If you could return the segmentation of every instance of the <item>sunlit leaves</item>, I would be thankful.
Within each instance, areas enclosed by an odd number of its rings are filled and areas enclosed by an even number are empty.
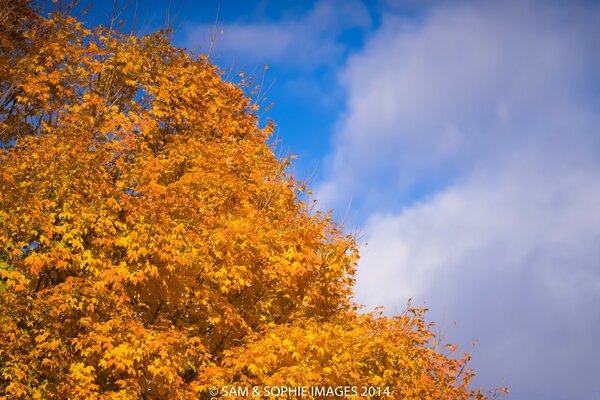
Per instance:
[[[0,398],[20,399],[109,398],[196,398],[207,395],[208,387],[221,385],[348,384],[388,386],[401,398],[463,398],[480,396],[467,388],[472,373],[464,369],[465,362],[434,351],[433,337],[420,314],[389,319],[379,314],[358,316],[351,298],[357,254],[356,244],[325,214],[310,211],[298,198],[307,189],[285,171],[290,161],[277,159],[268,143],[274,125],[260,126],[253,105],[243,89],[222,79],[219,70],[203,57],[195,57],[171,46],[162,33],[137,38],[100,27],[91,31],[74,18],[59,12],[42,19],[24,2],[15,2],[10,19],[1,19],[0,83],[4,94],[0,102],[0,358]]]

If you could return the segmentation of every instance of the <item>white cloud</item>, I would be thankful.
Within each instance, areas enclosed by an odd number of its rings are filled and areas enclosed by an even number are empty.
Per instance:
[[[570,170],[541,166],[550,169],[543,172],[517,164],[502,171],[476,174],[463,184],[446,190],[427,202],[412,207],[397,215],[372,215],[365,228],[368,244],[364,254],[358,279],[357,300],[372,306],[380,304],[401,308],[410,296],[417,304],[431,307],[433,319],[443,323],[451,338],[465,344],[476,338],[482,339],[475,351],[476,363],[484,385],[505,384],[513,387],[515,398],[562,398],[568,394],[580,399],[590,394],[600,352],[596,335],[600,326],[600,194],[598,171]],[[449,328],[449,320],[459,320],[458,328]]]
[[[349,93],[347,114],[340,122],[340,132],[335,141],[337,150],[330,159],[330,176],[321,189],[321,196],[327,201],[364,191],[363,182],[384,169],[391,174],[408,194],[416,183],[445,176],[450,172],[468,170],[477,159],[496,158],[507,149],[530,145],[541,137],[562,148],[565,128],[577,128],[577,124],[589,124],[589,117],[580,107],[578,96],[593,68],[598,67],[599,47],[589,39],[598,18],[575,9],[545,8],[538,10],[532,4],[507,6],[483,2],[476,7],[470,4],[435,9],[424,23],[419,24],[391,16],[384,17],[384,24],[362,52],[352,57],[341,78]],[[379,202],[386,202],[387,195],[374,196]],[[379,187],[370,187],[370,192],[379,193]]]
[[[237,22],[218,24],[215,46],[216,54],[223,54],[253,65],[259,65],[263,63],[279,63],[295,69],[311,69],[324,64],[339,62],[343,57],[346,47],[339,42],[339,38],[346,30],[354,28],[364,29],[370,27],[371,21],[368,9],[358,0],[345,1],[341,0],[328,1],[320,0],[303,15],[292,16],[276,21],[241,23]],[[188,34],[188,43],[207,47],[206,37],[210,37],[210,27],[202,25],[191,29]]]
[[[600,349],[596,336],[600,328],[600,183],[600,45],[600,8],[597,4],[569,2],[455,2],[436,5],[418,23],[389,14],[362,51],[351,58],[341,78],[348,92],[348,108],[340,122],[326,178],[318,193],[327,206],[345,205],[351,196],[359,206],[355,217],[367,221],[362,229],[368,245],[364,251],[358,277],[357,300],[372,306],[382,303],[392,310],[404,308],[408,296],[431,307],[431,317],[444,322],[459,320],[458,328],[446,328],[451,338],[465,344],[478,337],[481,341],[474,351],[482,385],[511,385],[514,399],[600,398],[600,391],[594,383]]]

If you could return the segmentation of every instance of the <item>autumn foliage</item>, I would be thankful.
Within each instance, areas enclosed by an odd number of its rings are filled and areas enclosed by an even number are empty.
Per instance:
[[[279,385],[364,386],[389,387],[388,399],[453,399],[484,398],[468,386],[473,373],[464,367],[469,357],[455,358],[451,348],[439,345],[418,308],[392,318],[361,312],[351,299],[357,246],[328,215],[312,211],[301,200],[304,186],[285,171],[289,161],[276,158],[268,141],[273,126],[260,126],[255,106],[239,85],[227,82],[207,59],[173,47],[162,32],[140,38],[101,27],[90,29],[67,13],[57,12],[44,16],[26,1],[0,0],[0,399],[187,399],[208,398],[210,387]]]

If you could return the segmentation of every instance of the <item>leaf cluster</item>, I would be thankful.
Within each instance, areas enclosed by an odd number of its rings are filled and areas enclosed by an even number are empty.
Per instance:
[[[0,399],[203,398],[211,385],[352,384],[390,386],[398,398],[482,398],[481,394],[468,388],[471,372],[465,370],[466,358],[458,360],[433,350],[433,336],[419,311],[392,319],[379,314],[360,315],[351,299],[357,255],[356,243],[325,214],[312,212],[298,199],[305,187],[286,172],[286,162],[277,159],[268,143],[274,125],[260,126],[252,104],[243,89],[222,79],[220,71],[203,56],[195,57],[171,45],[163,32],[137,38],[101,27],[90,29],[72,16],[58,11],[43,18],[27,1],[0,1],[0,248]]]

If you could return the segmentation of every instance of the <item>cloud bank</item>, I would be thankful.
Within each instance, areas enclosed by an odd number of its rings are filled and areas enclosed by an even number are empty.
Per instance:
[[[392,14],[384,16],[382,26],[375,32],[362,50],[351,57],[340,79],[348,95],[347,109],[340,119],[325,178],[317,193],[325,204],[343,209],[352,196],[356,221],[365,221],[362,230],[366,246],[358,275],[357,300],[369,306],[384,304],[392,311],[404,308],[409,297],[432,308],[431,318],[442,322],[447,338],[464,344],[479,338],[473,363],[479,372],[478,383],[488,387],[503,385],[512,387],[512,399],[549,399],[600,398],[600,388],[596,383],[600,350],[596,337],[600,327],[600,46],[600,5],[589,2],[458,2],[436,4],[418,22]],[[449,322],[460,321],[455,328]]]

